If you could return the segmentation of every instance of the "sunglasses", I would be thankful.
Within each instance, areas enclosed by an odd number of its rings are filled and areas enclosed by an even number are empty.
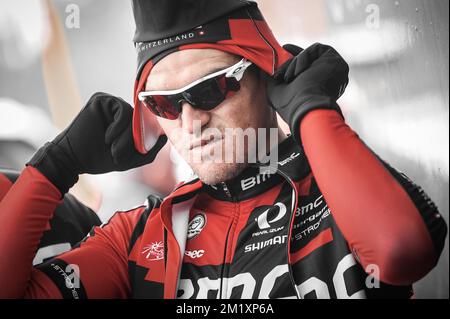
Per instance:
[[[185,101],[195,108],[207,111],[213,110],[217,106],[240,90],[240,83],[245,71],[252,63],[244,58],[239,62],[232,66],[223,70],[216,72],[201,78],[184,87],[177,90],[159,91],[145,91],[138,94],[139,101],[152,112],[157,116],[167,119],[173,120],[178,118],[182,110],[182,102]]]

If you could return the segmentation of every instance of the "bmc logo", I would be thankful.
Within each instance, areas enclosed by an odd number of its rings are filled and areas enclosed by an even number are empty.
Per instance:
[[[280,288],[276,284],[279,278],[289,273],[289,268],[287,264],[274,266],[261,280],[260,285],[258,280],[249,272],[240,273],[230,278],[222,278],[212,279],[205,277],[197,279],[195,287],[192,279],[181,279],[179,283],[179,299],[186,299],[192,298],[201,299],[205,299],[212,296],[215,291],[215,297],[225,299],[230,298],[234,288],[242,286],[240,299],[249,299],[254,298],[255,291],[258,299],[268,299],[273,294],[275,289]],[[296,294],[287,298],[298,298],[302,299],[306,296],[312,293],[319,299],[330,299],[331,295],[330,291],[333,290],[338,299],[366,299],[366,294],[364,290],[348,292],[347,288],[352,286],[346,282],[346,272],[356,264],[352,254],[348,254],[338,263],[331,278],[325,281],[313,276],[296,286]]]
[[[253,177],[250,177],[246,179],[241,180],[241,189],[245,191],[246,190],[250,189],[266,181],[271,177],[270,170],[268,170],[268,171]]]
[[[284,160],[280,161],[279,164],[281,166],[283,166],[294,160],[299,156],[300,156],[300,153],[292,153],[289,157]]]
[[[279,209],[277,216],[270,220],[268,220],[268,214],[270,210],[270,209],[265,210],[265,211],[256,218],[256,223],[257,221],[258,226],[261,230],[271,228],[271,224],[272,224],[282,219],[286,214],[287,209],[285,205],[282,203],[276,203],[275,206],[277,206]]]

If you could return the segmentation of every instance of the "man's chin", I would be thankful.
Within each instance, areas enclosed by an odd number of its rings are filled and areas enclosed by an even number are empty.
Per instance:
[[[202,182],[208,185],[215,185],[219,183],[227,181],[236,177],[244,171],[248,164],[244,163],[219,163],[209,162],[211,163],[192,164],[190,165],[193,170],[197,175]]]

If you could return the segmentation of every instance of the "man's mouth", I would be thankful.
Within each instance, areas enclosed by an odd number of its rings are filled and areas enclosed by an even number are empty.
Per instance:
[[[191,142],[189,147],[189,151],[198,150],[199,150],[204,147],[209,147],[223,140],[223,138],[215,138],[213,137],[209,139],[202,139],[195,141]]]

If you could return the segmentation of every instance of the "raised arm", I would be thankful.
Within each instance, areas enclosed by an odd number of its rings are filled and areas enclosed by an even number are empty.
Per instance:
[[[55,266],[47,263],[45,267],[38,270],[32,269],[32,261],[42,235],[49,226],[49,222],[56,207],[60,202],[62,197],[78,179],[80,173],[103,173],[113,171],[122,171],[143,165],[152,161],[165,141],[165,137],[161,137],[149,153],[142,155],[135,150],[132,137],[132,107],[121,99],[102,93],[94,95],[68,128],[53,140],[40,149],[29,162],[27,167],[0,203],[0,249],[2,256],[0,263],[0,297],[7,298],[36,297],[68,297],[56,283],[55,278],[66,280],[62,272]],[[127,232],[132,226],[129,220],[118,213],[106,227],[96,229],[97,235],[89,239],[78,248],[62,255],[54,264],[63,269],[65,264],[75,264],[80,270],[81,282],[88,286],[87,297],[125,297],[127,292],[125,277],[126,270]],[[58,273],[51,284],[50,278],[56,269]]]
[[[319,187],[331,209],[333,216],[355,255],[364,267],[370,264],[378,265],[380,272],[380,280],[386,283],[396,285],[409,285],[422,277],[435,266],[442,250],[447,228],[436,207],[424,192],[407,178],[382,161],[361,141],[357,135],[345,122],[337,102],[347,86],[349,68],[346,62],[332,47],[320,44],[315,44],[305,50],[291,45],[285,46],[295,57],[283,65],[268,84],[268,96],[274,108],[289,125],[294,138],[304,149]]]

